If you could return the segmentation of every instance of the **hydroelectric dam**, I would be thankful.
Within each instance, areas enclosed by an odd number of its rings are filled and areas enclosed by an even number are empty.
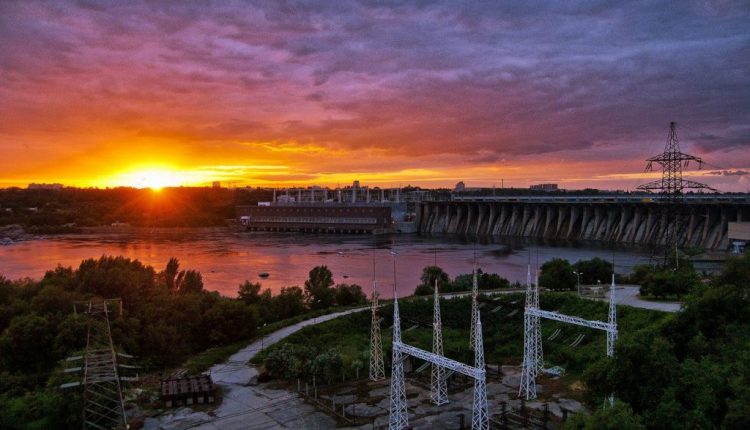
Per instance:
[[[659,245],[665,243],[666,215],[658,195],[624,195],[602,196],[589,196],[462,197],[454,196],[449,201],[423,201],[417,209],[417,230],[421,233],[439,233],[479,236],[503,236],[576,241],[599,241],[643,245]],[[679,224],[677,230],[677,245],[682,246],[694,246],[706,249],[725,249],[729,246],[727,233],[729,222],[750,222],[750,195],[691,194],[685,196],[680,206]]]

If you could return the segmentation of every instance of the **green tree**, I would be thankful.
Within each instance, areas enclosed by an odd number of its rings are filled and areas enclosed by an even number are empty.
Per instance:
[[[253,283],[247,280],[242,284],[241,284],[238,291],[238,295],[239,299],[243,301],[249,305],[258,304],[260,301],[260,292],[262,287],[260,283]]]
[[[722,285],[729,285],[750,287],[750,249],[743,256],[730,258],[726,263],[723,270],[713,278],[713,285],[721,286]]]
[[[541,273],[539,279],[540,286],[550,290],[560,291],[563,290],[571,290],[575,289],[577,280],[573,272],[573,268],[567,260],[558,258],[555,258],[545,263],[541,266]]]
[[[588,260],[581,260],[573,264],[573,270],[581,274],[581,282],[585,284],[595,284],[599,282],[608,283],[614,270],[611,262],[598,257]]]
[[[437,266],[427,266],[423,268],[423,270],[420,279],[421,285],[428,286],[433,289],[436,279],[438,283],[438,288],[442,289],[447,287],[451,282],[450,278],[446,272],[441,268]]]
[[[333,306],[335,302],[335,294],[331,287],[334,283],[331,271],[325,266],[315,266],[309,273],[309,279],[305,281],[305,297],[309,307],[312,309],[324,309]]]
[[[176,257],[171,257],[168,262],[164,271],[164,275],[166,286],[169,291],[176,291],[177,287],[176,284],[176,278],[179,272],[179,261]]]
[[[349,306],[362,304],[366,303],[367,299],[366,295],[363,292],[361,286],[354,284],[338,284],[335,288],[335,301],[338,306]]]
[[[179,285],[179,292],[182,294],[198,293],[202,291],[204,286],[202,279],[202,275],[198,272],[194,270],[187,270],[189,271],[182,272],[180,273],[185,273]]]
[[[612,407],[598,408],[592,415],[577,414],[566,422],[563,427],[564,430],[646,430],[641,418],[633,412],[629,405],[618,401]]]
[[[302,289],[296,286],[290,287],[283,287],[278,295],[273,298],[274,308],[277,319],[285,319],[302,314],[305,310],[305,306],[304,295]]]
[[[222,298],[210,309],[206,313],[203,318],[204,330],[211,344],[216,345],[227,343],[250,338],[256,333],[258,324],[258,319],[254,309],[237,300],[226,299]]]
[[[6,363],[9,369],[16,369],[22,371],[42,371],[47,368],[55,358],[53,355],[54,327],[49,319],[32,313],[15,317],[0,339],[0,360]]]

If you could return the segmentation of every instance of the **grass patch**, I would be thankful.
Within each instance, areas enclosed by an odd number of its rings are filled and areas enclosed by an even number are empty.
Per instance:
[[[256,335],[252,338],[217,347],[210,348],[189,358],[182,367],[188,370],[188,374],[195,374],[203,372],[207,370],[212,366],[223,362],[241,349],[264,336],[283,328],[312,318],[346,310],[355,308],[357,307],[333,307],[325,309],[306,312],[297,316],[269,324],[259,329]]]
[[[365,367],[360,372],[366,372],[369,355],[370,312],[359,312],[300,330],[255,356],[252,363],[260,364],[274,351],[285,347],[302,362],[333,351],[341,358],[340,374],[333,378],[352,378],[358,363],[364,363]],[[493,365],[517,365],[521,363],[523,352],[523,316],[525,299],[523,293],[481,298],[481,312],[486,362]],[[592,363],[605,359],[606,337],[604,332],[543,319],[542,331],[546,367],[560,366],[566,369],[570,381],[576,380]],[[470,322],[470,297],[441,299],[444,352],[447,357],[469,364],[473,364],[473,353],[468,349]],[[405,343],[430,351],[432,342],[432,300],[400,300],[402,338]],[[591,320],[607,321],[608,303],[578,298],[575,293],[544,293],[541,298],[541,308]],[[672,316],[661,312],[621,306],[618,310],[618,320],[621,336],[632,335],[644,329],[661,324]],[[391,352],[392,303],[383,303],[380,315],[383,319],[381,326],[384,356],[388,370]],[[586,336],[576,348],[570,346],[581,333]],[[559,329],[561,333],[553,340],[547,339]],[[303,370],[303,377],[308,377],[308,370]],[[306,369],[304,364],[299,368]]]

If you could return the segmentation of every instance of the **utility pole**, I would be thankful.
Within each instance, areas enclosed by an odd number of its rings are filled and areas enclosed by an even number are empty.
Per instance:
[[[647,159],[646,171],[653,171],[653,162],[662,166],[662,179],[654,181],[638,186],[638,190],[655,191],[660,193],[660,203],[662,210],[662,219],[664,235],[664,244],[663,265],[668,266],[672,250],[678,246],[678,229],[680,222],[679,218],[683,203],[683,193],[684,189],[716,190],[705,184],[683,179],[682,168],[688,166],[690,161],[696,162],[701,169],[704,161],[700,158],[689,154],[681,153],[676,131],[676,123],[671,121],[669,132],[663,153]]]

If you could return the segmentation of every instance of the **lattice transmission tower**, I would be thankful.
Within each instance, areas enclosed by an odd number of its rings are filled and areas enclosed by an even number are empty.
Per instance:
[[[370,346],[369,369],[369,379],[373,381],[381,380],[385,378],[383,353],[382,348],[382,343],[380,327],[380,317],[378,313],[379,302],[375,276],[373,271],[372,289],[371,298],[371,327]]]
[[[405,430],[408,426],[408,415],[406,397],[404,366],[404,361],[406,357],[399,348],[393,348],[392,353],[392,364],[389,405],[389,430]],[[391,252],[393,259],[393,269],[394,281],[393,294],[394,298],[393,309],[393,331],[392,340],[394,345],[401,343],[401,328],[398,301],[396,278],[396,266],[395,253]]]
[[[689,180],[683,179],[682,169],[687,167],[691,161],[696,162],[700,170],[704,163],[701,158],[681,152],[676,131],[676,123],[671,121],[669,132],[663,153],[647,159],[646,171],[652,171],[654,162],[662,166],[662,180],[657,180],[640,185],[636,189],[659,192],[662,209],[662,214],[664,237],[664,264],[667,264],[672,254],[676,249],[680,219],[680,209],[683,202],[684,189],[716,190],[705,184]]]
[[[120,299],[110,299],[76,303],[74,309],[76,313],[83,312],[88,318],[87,343],[83,355],[67,358],[68,363],[82,360],[82,366],[64,369],[66,373],[82,372],[83,376],[82,381],[64,384],[60,388],[68,388],[78,386],[83,386],[83,406],[82,417],[84,430],[95,429],[99,430],[106,429],[127,429],[127,423],[120,380],[134,380],[138,378],[126,378],[121,376],[117,370],[122,367],[127,368],[135,367],[118,363],[118,356],[127,358],[132,356],[116,353],[112,340],[109,315],[117,309],[122,314],[122,304]]]
[[[489,430],[489,419],[486,388],[486,374],[483,373],[480,377],[474,379],[474,385],[472,415],[472,430]],[[481,318],[477,315],[477,323],[475,335],[475,347],[474,351],[475,357],[475,362],[474,367],[479,370],[485,371],[485,363],[483,347]]]
[[[477,268],[475,263],[473,271],[473,279],[471,295],[471,302],[472,306],[471,311],[470,342],[469,349],[474,350],[475,348],[477,328],[477,323],[479,318],[478,299],[478,273]]]
[[[389,430],[402,430],[408,428],[408,416],[406,398],[404,367],[403,361],[406,357],[399,348],[393,348],[392,357],[392,368],[390,392],[389,423]],[[393,334],[393,342],[401,342],[400,318],[399,314],[398,301],[394,289],[394,311]]]
[[[447,373],[445,368],[435,363],[431,364],[431,400],[434,404],[439,406],[448,403],[447,394]],[[438,282],[436,277],[434,289],[433,320],[433,334],[432,353],[438,355],[443,355],[443,346],[442,327],[439,298],[438,286]]]

